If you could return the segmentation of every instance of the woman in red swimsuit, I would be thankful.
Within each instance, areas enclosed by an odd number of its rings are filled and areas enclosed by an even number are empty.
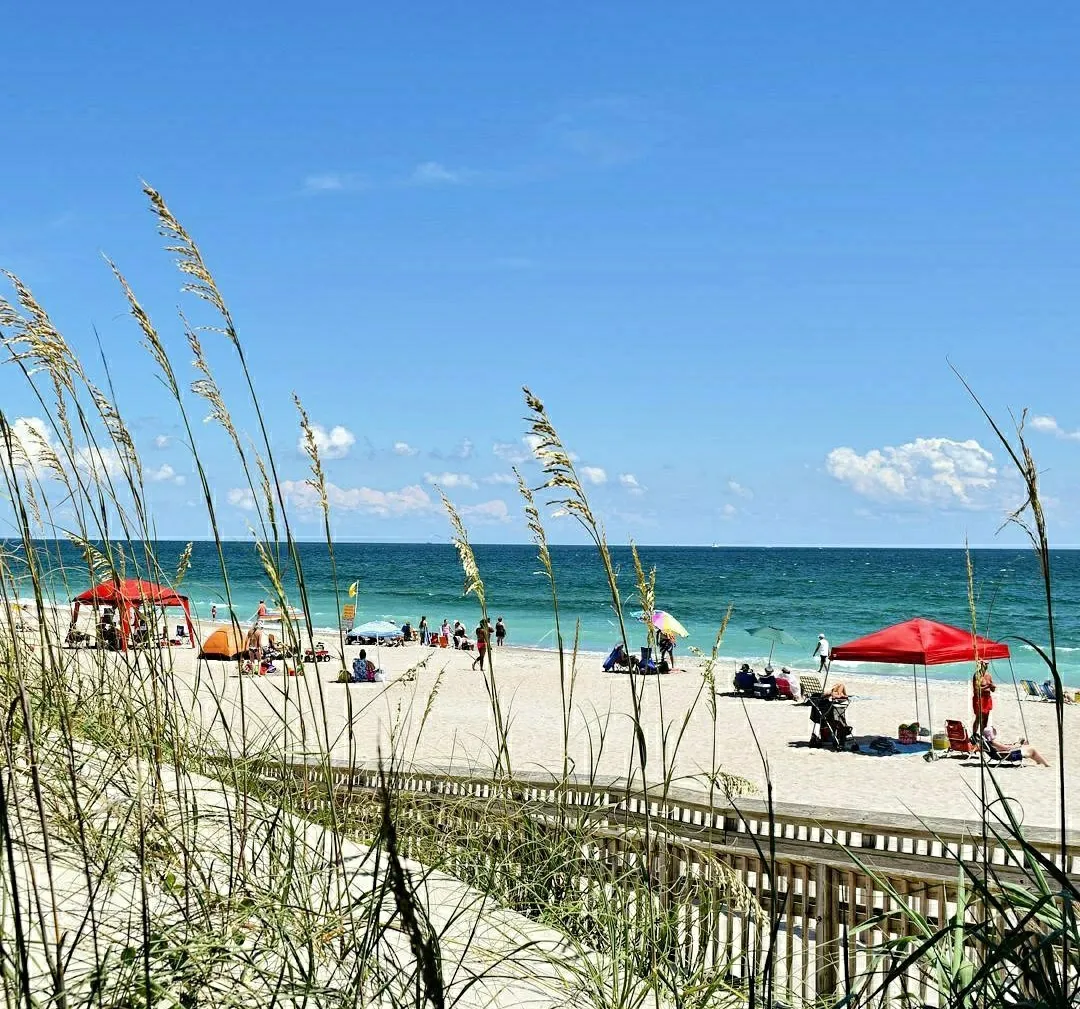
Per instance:
[[[978,738],[988,724],[993,705],[993,693],[996,689],[986,661],[978,660],[976,666],[976,670],[972,680],[972,703],[974,715],[973,730],[973,737]]]

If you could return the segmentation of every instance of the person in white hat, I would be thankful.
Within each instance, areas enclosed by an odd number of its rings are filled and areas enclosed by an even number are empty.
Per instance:
[[[819,672],[827,670],[830,651],[830,645],[824,633],[819,633],[816,646],[812,656],[819,656]]]

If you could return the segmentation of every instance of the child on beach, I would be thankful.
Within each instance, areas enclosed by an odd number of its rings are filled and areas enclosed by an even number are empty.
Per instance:
[[[976,738],[988,726],[993,705],[993,694],[996,688],[989,670],[988,662],[978,659],[972,681],[972,702],[974,717],[972,735]]]

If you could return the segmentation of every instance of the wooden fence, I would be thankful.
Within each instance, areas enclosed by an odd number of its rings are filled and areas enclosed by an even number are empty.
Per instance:
[[[704,966],[718,966],[736,984],[759,975],[770,952],[775,990],[787,998],[807,1002],[881,982],[888,964],[874,953],[886,940],[912,934],[910,918],[900,911],[890,890],[936,926],[955,912],[959,859],[1005,878],[1020,876],[1015,853],[977,823],[777,803],[771,813],[759,799],[727,800],[684,789],[632,790],[625,780],[517,774],[506,780],[465,768],[396,768],[386,776],[406,815],[447,830],[447,866],[453,872],[452,825],[466,825],[470,831],[523,814],[535,826],[568,817],[587,821],[589,843],[580,849],[580,865],[569,867],[586,907],[590,893],[630,865],[648,869],[652,893],[667,913],[687,957]],[[299,778],[312,786],[299,791],[312,814],[329,804],[326,775],[339,802],[367,804],[379,793],[380,775],[376,766],[326,762],[264,768],[266,775]],[[914,970],[885,994],[933,1005],[936,995],[924,972]],[[1061,865],[1061,847],[1056,832],[1032,827],[1024,838],[1055,864]],[[1067,872],[1080,872],[1080,835],[1072,831],[1067,839]],[[506,859],[509,839],[495,829],[486,840]],[[757,906],[740,904],[731,884],[733,874],[740,894],[753,896]]]

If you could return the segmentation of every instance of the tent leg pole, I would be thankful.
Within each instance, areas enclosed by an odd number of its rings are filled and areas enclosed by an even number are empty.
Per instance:
[[[915,696],[916,714],[916,723],[919,723],[921,728],[919,709],[917,671],[917,666],[913,663],[913,676]]]
[[[926,700],[927,716],[929,725],[928,727],[932,740],[933,732],[933,724],[932,713],[929,689],[927,668],[924,664],[924,683],[926,694]]]

